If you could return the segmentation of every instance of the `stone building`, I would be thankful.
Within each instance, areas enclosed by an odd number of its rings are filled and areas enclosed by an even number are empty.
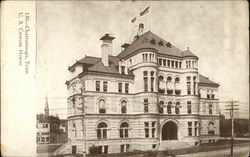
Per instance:
[[[108,34],[106,34],[101,38],[102,42],[101,48],[102,58],[86,56],[75,63],[68,68],[71,77],[66,83],[68,91],[68,143],[61,148],[57,153],[82,153],[86,148],[86,153],[89,153],[89,148],[93,145],[98,146],[100,153],[114,153],[131,151],[136,150],[158,150],[190,147],[205,142],[214,142],[218,140],[219,134],[219,105],[218,90],[219,84],[212,81],[199,73],[198,61],[199,59],[195,54],[188,49],[183,51],[173,45],[152,32],[150,31],[136,35],[132,43],[122,45],[122,51],[116,56],[112,56],[112,43],[115,38]],[[141,25],[139,32],[143,32],[143,25]]]

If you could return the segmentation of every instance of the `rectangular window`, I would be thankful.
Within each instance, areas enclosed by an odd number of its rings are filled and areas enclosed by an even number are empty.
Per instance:
[[[172,59],[171,63],[171,67],[174,67],[174,61]]]
[[[155,138],[155,134],[156,126],[156,122],[152,122],[152,138]]]
[[[191,80],[190,79],[192,78],[188,77],[187,78],[187,94],[190,95],[191,93]]]
[[[207,99],[210,99],[210,92],[211,91],[207,90]]]
[[[85,92],[86,88],[85,86],[85,82],[83,82],[82,85],[82,91],[80,92]]]
[[[195,125],[195,133],[194,131],[196,137],[197,135],[198,137],[198,122],[196,120]]]
[[[159,59],[159,65],[162,66],[162,59]]]
[[[192,110],[191,112],[191,101],[189,101],[188,100],[187,105],[188,114],[191,114]]]
[[[152,128],[152,138],[155,138],[155,128]]]
[[[121,74],[125,74],[125,66],[121,66]]]
[[[121,145],[120,147],[120,151],[123,152],[124,152],[124,149],[125,145]]]
[[[178,68],[178,61],[175,61],[175,68]]]
[[[96,91],[100,91],[100,81],[96,81]]]
[[[103,91],[106,92],[107,92],[108,88],[108,83],[109,82],[105,81],[103,83]]]
[[[148,113],[148,99],[144,99],[144,113]]]
[[[125,93],[129,93],[129,83],[125,83]]]
[[[118,92],[121,93],[122,93],[122,83],[118,83]]]
[[[46,137],[46,141],[49,142],[49,137]]]
[[[211,92],[211,99],[215,99],[215,96],[212,90]]]
[[[152,147],[154,150],[156,148],[156,144],[153,144]]]
[[[182,62],[179,62],[179,68],[181,68],[181,66]]]
[[[151,71],[151,90],[153,93],[154,89],[154,73],[155,72]]]
[[[144,81],[144,91],[148,91],[148,75],[147,77],[148,73],[149,72],[145,71],[143,72],[144,78],[143,77]]]
[[[102,152],[102,146],[98,146],[98,154],[101,154]]]
[[[149,122],[144,122],[145,128],[145,138],[149,138]]]
[[[41,137],[41,141],[44,142],[45,142],[45,137]]]
[[[194,95],[196,95],[196,82],[194,82],[193,86],[194,90],[193,88],[194,92]]]
[[[166,66],[166,59],[163,59],[163,66]]]
[[[104,146],[104,154],[107,154],[108,152],[108,146]]]
[[[167,66],[170,67],[170,60],[167,60]]]
[[[192,136],[192,122],[188,122],[188,136]]]

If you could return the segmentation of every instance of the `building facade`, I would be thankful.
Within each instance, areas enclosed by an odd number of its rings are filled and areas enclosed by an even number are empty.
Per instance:
[[[42,123],[37,121],[36,127],[37,129],[36,128],[37,136],[37,144],[46,144],[50,143],[50,124],[48,123]]]
[[[218,90],[219,84],[212,81],[199,73],[198,61],[199,59],[195,54],[188,49],[183,51],[163,39],[149,30],[148,32],[136,35],[132,43],[122,45],[122,51],[116,56],[112,56],[112,43],[115,38],[106,33],[101,39],[103,42],[101,46],[102,54],[101,58],[86,56],[68,68],[70,76],[70,78],[66,83],[68,91],[68,143],[60,151],[66,153],[81,153],[86,150],[89,154],[89,148],[94,145],[98,147],[100,153],[114,153],[131,151],[136,150],[156,150],[180,148],[188,147],[198,145],[203,142],[214,142],[218,140],[219,134],[219,103]],[[139,32],[143,32],[143,25],[140,25]]]

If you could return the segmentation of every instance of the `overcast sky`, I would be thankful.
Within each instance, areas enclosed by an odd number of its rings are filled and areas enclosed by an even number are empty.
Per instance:
[[[136,16],[148,6],[150,6],[151,22],[151,31],[183,50],[188,48],[199,57],[199,72],[214,81],[220,83],[220,100],[239,100],[241,108],[240,113],[241,117],[248,117],[248,87],[249,89],[248,78],[249,55],[248,52],[248,13],[247,2],[242,1],[204,2],[199,1],[195,2],[174,1],[148,2],[121,2],[117,1],[107,2],[103,1],[99,2],[83,1],[63,1],[59,2],[47,1],[37,1],[37,8],[37,86],[37,113],[44,112],[45,96],[47,92],[49,100],[50,113],[58,115],[65,118],[67,113],[67,91],[65,83],[67,79],[68,72],[67,68],[77,60],[79,60],[86,55],[101,57],[100,41],[100,37],[106,33],[110,33],[116,37],[114,41],[114,55],[120,53],[120,45],[129,39],[131,32],[131,25],[130,20]],[[220,104],[222,112],[225,104]]]

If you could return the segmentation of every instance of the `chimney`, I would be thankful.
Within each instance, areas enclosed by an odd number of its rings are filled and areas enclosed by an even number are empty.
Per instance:
[[[104,36],[99,39],[103,41],[103,42],[101,46],[102,56],[102,61],[105,66],[109,66],[109,55],[112,55],[112,50],[113,52],[112,45],[112,41],[115,37],[110,36],[109,34],[105,34]]]

